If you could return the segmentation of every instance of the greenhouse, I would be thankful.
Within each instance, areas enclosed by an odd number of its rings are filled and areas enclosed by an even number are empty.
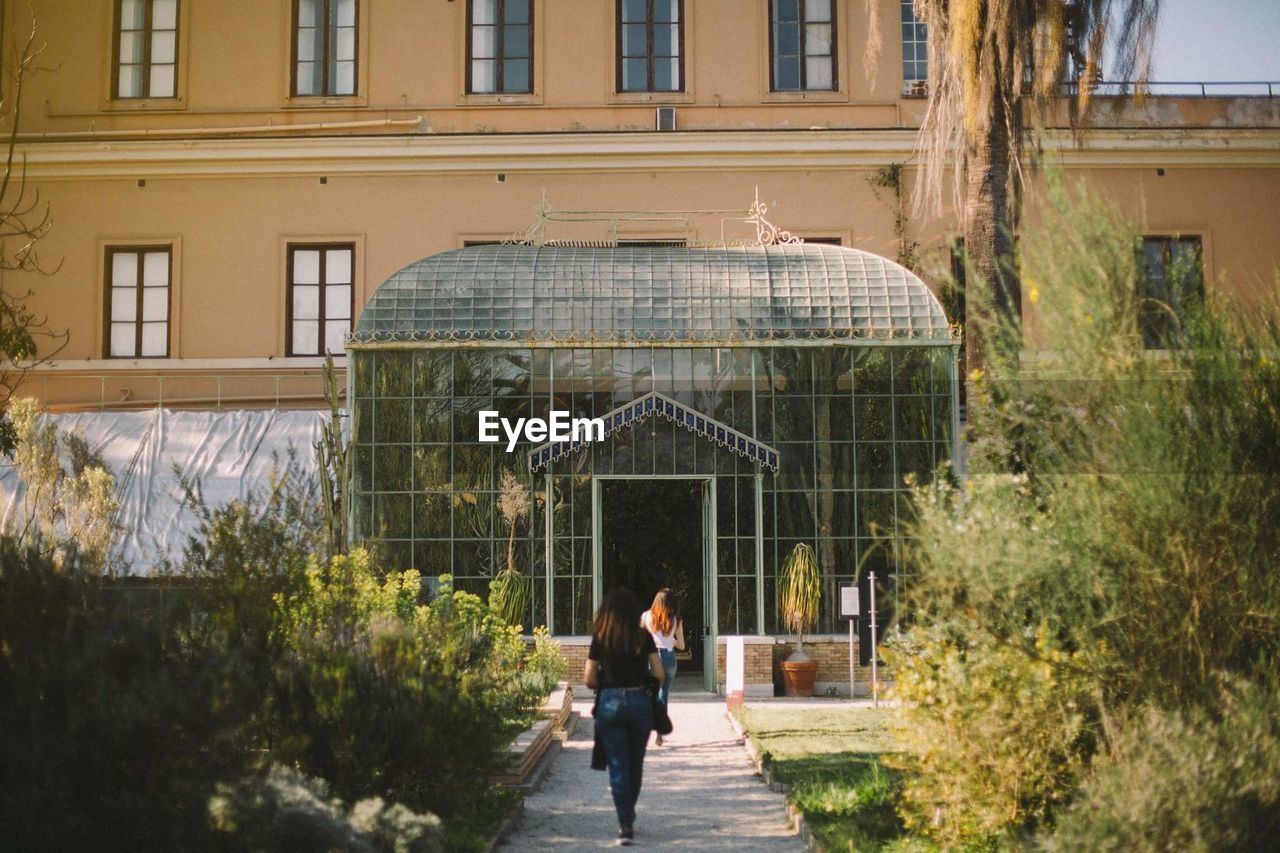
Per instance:
[[[695,664],[713,689],[716,635],[780,635],[775,589],[780,564],[796,542],[812,544],[827,582],[819,631],[843,631],[835,610],[837,582],[851,580],[859,564],[883,578],[887,605],[905,572],[899,532],[908,474],[925,481],[955,452],[957,335],[934,296],[914,274],[884,258],[835,246],[794,244],[710,247],[503,245],[474,246],[427,257],[393,274],[371,297],[348,344],[353,425],[353,536],[380,542],[390,565],[454,575],[457,586],[485,595],[493,575],[512,563],[533,580],[525,625],[546,625],[558,637],[582,636],[605,589],[627,584],[646,602],[660,586],[670,586],[682,602]],[[600,418],[605,430],[594,441],[480,442],[480,413],[488,410],[511,422],[567,411],[572,418]],[[501,500],[504,488],[526,496],[522,513]]]

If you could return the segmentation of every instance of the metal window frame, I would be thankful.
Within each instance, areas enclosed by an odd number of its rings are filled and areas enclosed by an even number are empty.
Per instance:
[[[504,30],[506,25],[505,0],[495,0],[495,43],[493,60],[495,64],[494,90],[490,92],[478,92],[474,90],[473,76],[474,18],[474,0],[468,0],[465,8],[466,20],[466,91],[468,95],[526,95],[533,94],[535,87],[534,73],[535,49],[534,33],[535,23],[535,0],[528,0],[529,55],[527,61],[529,65],[527,89],[521,91],[507,90],[504,79],[505,43]]]
[[[107,359],[146,359],[169,358],[171,353],[172,306],[173,292],[173,244],[149,244],[145,245],[110,245],[105,247],[104,266],[103,357]],[[161,355],[146,356],[142,354],[143,307],[144,290],[143,275],[143,255],[162,251],[166,254],[167,262],[165,338],[165,352]],[[137,278],[134,285],[136,292],[134,328],[134,354],[127,356],[112,355],[111,351],[112,297],[114,267],[113,260],[116,254],[134,254],[137,258]]]
[[[959,337],[936,298],[916,276],[889,261],[852,250],[817,245],[766,247],[759,253],[732,247],[719,252],[667,247],[543,247],[505,245],[457,249],[404,266],[373,293],[360,316],[348,348],[420,345],[648,346],[727,346],[748,341],[773,346],[795,341],[824,346],[834,340],[868,345],[950,344]],[[494,309],[498,299],[518,299],[534,310],[517,317]],[[649,313],[632,315],[635,300],[661,296],[664,302],[638,305]],[[460,298],[474,300],[471,311],[454,311]],[[570,290],[590,297],[590,301],[564,299]],[[533,281],[555,279],[553,288],[535,288]],[[891,298],[887,308],[874,301],[887,293]]]
[[[293,14],[293,23],[291,29],[290,93],[292,97],[353,97],[359,94],[360,79],[360,0],[351,0],[354,4],[354,22],[352,91],[348,92],[332,92],[335,82],[330,77],[331,34],[333,28],[331,24],[330,5],[333,0],[321,0],[323,13],[322,34],[322,72],[321,91],[313,93],[300,93],[298,89],[298,35],[300,28],[300,0],[292,0]]]
[[[654,82],[654,66],[657,58],[654,52],[654,0],[646,0],[646,51],[644,56],[647,72],[646,88],[642,89],[624,89],[623,67],[625,59],[643,58],[636,56],[627,56],[624,49],[623,28],[626,23],[639,23],[623,21],[623,12],[626,0],[616,0],[615,53],[615,93],[620,94],[682,94],[686,92],[685,77],[685,11],[684,0],[676,0],[678,20],[675,22],[678,30],[677,54],[679,85],[671,89],[656,89]]]
[[[326,320],[327,251],[345,249],[351,251],[351,280],[347,284],[350,291],[349,330],[354,327],[354,310],[356,251],[355,243],[350,242],[290,243],[286,246],[285,356],[324,356],[324,328]],[[294,288],[298,285],[294,279],[294,256],[298,250],[321,252],[318,288],[319,286],[317,353],[295,353],[293,335]]]
[[[828,88],[810,88],[807,84],[805,34],[804,0],[798,0],[798,23],[800,27],[800,34],[798,44],[799,74],[799,84],[797,88],[781,89],[777,85],[775,40],[778,21],[776,13],[778,0],[769,0],[768,46],[769,54],[769,92],[836,92],[840,91],[839,64],[838,58],[840,41],[840,33],[838,23],[840,0],[831,0],[831,17],[830,24],[832,28],[831,53],[832,85]]]

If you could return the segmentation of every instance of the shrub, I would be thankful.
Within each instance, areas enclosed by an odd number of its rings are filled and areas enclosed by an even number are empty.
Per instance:
[[[441,849],[441,828],[439,819],[430,814],[417,814],[399,804],[388,807],[380,798],[363,799],[348,810],[340,799],[330,798],[325,783],[276,763],[263,775],[251,776],[233,785],[220,783],[208,806],[209,818],[214,830],[225,835],[233,847],[254,850],[341,850],[356,853],[430,853]]]
[[[383,572],[362,548],[326,561],[313,491],[291,464],[264,494],[215,510],[203,506],[193,488],[187,498],[201,516],[201,528],[186,549],[184,570],[198,580],[198,606],[205,611],[197,626],[202,641],[221,648],[241,665],[228,679],[228,694],[256,707],[252,743],[328,783],[338,795],[350,801],[373,796],[450,816],[487,785],[487,772],[496,766],[509,739],[549,689],[546,675],[549,653],[535,654],[529,664],[517,629],[503,624],[478,597],[454,591],[447,577],[430,605],[421,606],[421,582],[417,571]]]
[[[328,781],[339,795],[349,798],[377,795],[449,816],[487,786],[486,775],[497,766],[508,741],[542,697],[541,685],[527,685],[521,674],[526,651],[516,629],[503,624],[475,595],[454,591],[446,575],[430,605],[416,606],[417,572],[391,572],[377,582],[366,553],[357,550],[324,566],[313,562],[306,583],[293,598],[277,598],[289,649],[279,675],[273,750],[278,757]]]
[[[228,580],[234,582],[227,595],[235,597],[242,583],[263,580],[293,584],[300,580],[312,555],[324,554],[325,539],[315,484],[291,456],[282,468],[274,469],[265,488],[250,493],[245,499],[214,507],[206,503],[197,483],[178,472],[183,494],[183,507],[196,516],[197,530],[187,540],[180,559],[162,566],[164,571],[217,582],[217,588],[226,589]]]
[[[1198,708],[1182,712],[1146,708],[1123,728],[1108,758],[1101,762],[1085,786],[1080,804],[1065,813],[1050,846],[1059,850],[1142,851],[1272,850],[1280,833],[1280,692],[1251,685],[1238,685],[1223,692],[1220,708],[1214,715]]]
[[[534,648],[527,660],[525,678],[525,688],[528,693],[539,698],[548,694],[564,676],[565,666],[559,643],[551,637],[545,625],[534,629]]]
[[[305,570],[302,583],[292,590],[274,593],[273,599],[276,609],[277,628],[296,651],[305,652],[314,644],[333,646],[350,646],[367,638],[371,622],[378,617],[407,621],[414,619],[421,589],[420,575],[414,570],[388,572],[379,579],[374,570],[369,552],[356,548],[348,555],[336,555],[326,564],[313,557]]]
[[[221,703],[253,709],[249,746],[265,749],[273,738],[268,721],[274,712],[272,687],[287,649],[285,631],[280,631],[278,597],[293,599],[307,582],[307,568],[314,554],[323,553],[323,541],[314,486],[291,458],[283,469],[273,472],[265,488],[250,493],[246,498],[216,507],[207,506],[195,482],[182,478],[185,507],[197,516],[197,531],[189,537],[179,561],[161,566],[161,572],[190,587],[194,617],[186,628],[193,646],[234,662],[223,677]]]
[[[49,556],[4,539],[0,541],[0,759],[0,838],[7,849],[38,850],[95,849],[199,849],[208,845],[204,805],[217,779],[241,776],[252,768],[254,756],[243,748],[243,726],[254,709],[226,702],[222,686],[235,665],[216,649],[193,646],[178,628],[191,620],[186,600],[158,595],[126,610],[120,589],[70,553],[59,567]]]
[[[907,752],[886,754],[882,761],[907,772],[901,794],[901,812],[908,827],[952,847],[979,842],[997,843],[1004,837],[1029,831],[1044,823],[1075,788],[1095,747],[1093,705],[1088,694],[1088,681],[1078,669],[1081,658],[1060,649],[1042,624],[1011,644],[975,632],[962,637],[952,629],[915,629],[907,642],[887,647],[884,654],[898,675],[891,696],[905,703],[895,721],[895,735]]]
[[[434,819],[420,814],[427,808],[457,819],[467,833],[475,822],[466,807],[486,799],[487,775],[558,675],[553,644],[544,632],[529,655],[516,628],[503,624],[478,597],[453,590],[447,575],[431,603],[422,605],[417,572],[380,572],[365,550],[323,561],[307,493],[295,491],[284,477],[264,495],[213,510],[197,505],[203,530],[186,547],[184,577],[159,578],[157,587],[137,588],[100,575],[70,548],[59,556],[0,538],[0,806],[0,846],[22,849],[236,849],[280,846],[261,833],[285,820],[301,848],[328,837],[340,848],[419,849]],[[299,781],[278,768],[259,776],[270,761],[298,768],[316,781]],[[330,787],[346,802],[362,801],[349,813],[326,801]],[[214,835],[209,821],[211,797],[219,831],[243,827],[241,834]]]
[[[1188,721],[1215,716],[1224,680],[1248,683],[1268,678],[1280,651],[1280,528],[1267,519],[1280,517],[1280,323],[1276,305],[1193,313],[1158,358],[1142,347],[1136,233],[1112,208],[1053,185],[1040,227],[1022,240],[1023,284],[1038,313],[1031,346],[1052,354],[1033,362],[1008,357],[1016,330],[985,326],[986,364],[973,389],[968,479],[962,492],[940,479],[917,493],[907,552],[918,579],[907,590],[917,625],[894,658],[910,765],[923,775],[906,784],[906,815],[913,825],[953,844],[984,843],[1035,827],[1047,830],[1099,757],[1115,762],[1150,708]],[[1155,781],[1134,773],[1127,782],[1135,788]],[[1169,726],[1159,736],[1181,737]]]
[[[101,458],[90,449],[82,436],[74,432],[62,434],[51,420],[41,418],[36,401],[31,398],[14,398],[11,403],[8,415],[16,442],[14,466],[25,487],[22,516],[28,523],[15,532],[19,542],[45,551],[59,563],[74,549],[80,567],[100,572],[113,569],[112,553],[117,537],[115,517],[119,508],[113,476]]]

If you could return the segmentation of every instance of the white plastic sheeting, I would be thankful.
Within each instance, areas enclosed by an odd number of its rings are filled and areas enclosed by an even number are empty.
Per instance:
[[[296,469],[307,477],[317,475],[314,447],[329,413],[317,411],[242,410],[219,412],[184,412],[157,409],[143,412],[48,414],[61,433],[78,431],[114,474],[121,506],[118,522],[123,531],[120,553],[129,574],[149,574],[167,557],[177,558],[199,522],[192,512],[182,506],[182,491],[174,466],[198,484],[207,506],[216,507],[244,497],[267,485],[273,469],[283,470],[289,463],[291,449]],[[7,529],[22,521],[24,487],[10,464],[0,473],[0,493],[4,494],[3,521]]]

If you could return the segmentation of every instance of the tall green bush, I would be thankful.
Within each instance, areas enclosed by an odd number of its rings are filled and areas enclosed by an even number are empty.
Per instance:
[[[223,703],[253,708],[251,746],[265,750],[273,738],[268,722],[272,718],[278,662],[284,658],[287,648],[285,633],[280,628],[279,598],[295,598],[307,583],[307,569],[314,555],[323,552],[324,538],[315,486],[292,457],[270,477],[265,487],[252,492],[244,499],[213,507],[205,503],[197,482],[182,478],[184,507],[197,518],[197,529],[189,538],[179,559],[161,567],[176,583],[189,584],[193,611],[200,615],[184,628],[194,646],[234,661],[222,681]]]
[[[534,647],[527,660],[525,670],[526,689],[534,696],[541,697],[550,693],[564,676],[566,668],[559,643],[553,639],[545,626],[539,626],[533,631]]]
[[[279,757],[328,782],[339,796],[350,799],[376,795],[449,816],[487,786],[486,775],[497,767],[507,743],[528,719],[528,709],[542,698],[520,677],[526,651],[516,628],[506,625],[475,595],[454,591],[446,575],[429,605],[416,605],[419,580],[415,571],[391,572],[377,579],[366,553],[358,549],[325,565],[315,561],[307,571],[308,581],[293,597],[276,597],[288,650],[279,670],[273,752]]]
[[[42,549],[57,563],[74,550],[78,566],[102,573],[118,568],[112,552],[118,539],[116,516],[119,510],[114,477],[105,463],[77,432],[61,433],[56,424],[41,415],[37,402],[32,397],[13,398],[0,428],[7,426],[16,442],[13,454],[15,471],[25,487],[21,510],[12,532],[19,543]]]
[[[126,607],[127,590],[99,575],[93,562],[81,564],[73,552],[58,564],[36,547],[21,547],[5,537],[0,544],[0,847],[17,850],[130,849],[201,849],[209,846],[204,807],[218,779],[238,777],[253,770],[255,755],[243,748],[247,722],[256,709],[228,701],[227,684],[236,664],[220,648],[195,645],[180,629],[193,621],[188,599],[175,591],[151,595]]]
[[[882,759],[887,765],[909,770],[900,793],[906,826],[919,834],[930,835],[947,847],[996,844],[1005,836],[1021,834],[1046,821],[1057,807],[1068,801],[1083,774],[1096,737],[1090,716],[1089,682],[1077,668],[1084,656],[1064,651],[1042,623],[1028,628],[1024,647],[977,636],[964,643],[946,635],[947,628],[921,627],[887,653],[896,669],[895,695],[913,703],[895,720],[894,735],[906,751],[906,761],[891,752]]]
[[[326,782],[347,801],[373,796],[450,816],[487,785],[487,772],[495,766],[506,743],[545,694],[545,679],[527,680],[526,651],[515,628],[509,627],[476,596],[454,591],[446,576],[427,606],[417,571],[387,572],[363,548],[322,561],[324,534],[314,488],[291,463],[262,493],[224,507],[206,508],[193,487],[187,495],[202,524],[187,547],[181,571],[197,579],[202,641],[223,647],[240,665],[229,678],[228,693],[257,706],[252,744]]]
[[[1225,687],[1216,708],[1175,710],[1146,707],[1123,726],[1110,751],[1087,780],[1078,804],[1064,813],[1048,846],[1055,851],[1185,851],[1193,853],[1274,849],[1280,831],[1280,696],[1273,685],[1238,684]]]
[[[937,739],[908,736],[906,813],[915,827],[956,844],[1049,830],[1065,802],[1073,800],[1096,759],[1124,761],[1118,750],[1132,725],[1149,713],[1193,712],[1220,721],[1223,683],[1256,681],[1274,669],[1280,650],[1280,516],[1280,333],[1275,306],[1208,305],[1165,339],[1162,354],[1144,349],[1137,323],[1142,313],[1137,232],[1111,207],[1054,182],[1040,222],[1023,237],[1023,288],[1037,315],[1027,337],[1039,358],[1007,357],[1018,331],[991,325],[980,330],[988,344],[985,372],[974,378],[968,478],[961,492],[940,478],[917,495],[909,558],[919,575],[908,591],[917,626],[893,655],[904,731],[933,732]],[[1001,778],[1019,764],[1026,768],[1015,789]]]
[[[223,507],[207,508],[192,486],[188,491],[202,526],[169,576],[145,587],[101,576],[71,548],[56,562],[48,552],[0,537],[0,847],[20,849],[263,849],[274,827],[302,833],[287,838],[347,837],[376,849],[428,849],[437,839],[428,809],[473,830],[473,806],[482,796],[510,738],[527,722],[558,674],[552,641],[539,635],[534,651],[479,598],[453,590],[447,575],[428,604],[416,572],[383,572],[362,549],[324,561],[314,501],[284,474],[266,492]],[[306,774],[305,786],[280,781],[272,765],[290,766]],[[316,793],[322,789],[358,805],[349,813]]]

